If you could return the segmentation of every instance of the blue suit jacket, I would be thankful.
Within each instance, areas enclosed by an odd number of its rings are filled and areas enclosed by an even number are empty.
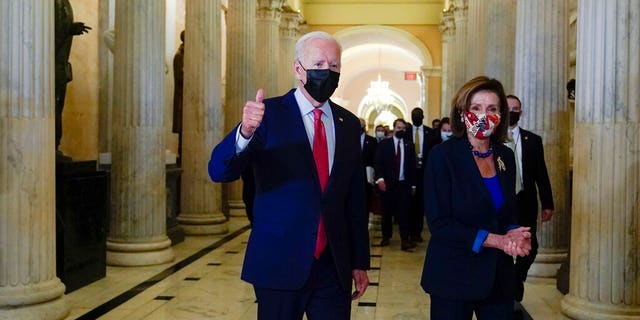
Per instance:
[[[255,179],[255,196],[253,226],[247,247],[241,278],[260,288],[295,289],[302,287],[308,278],[313,261],[319,218],[322,212],[329,247],[337,269],[340,283],[347,290],[351,289],[351,269],[369,269],[368,215],[365,208],[364,183],[360,145],[360,122],[351,112],[331,102],[335,132],[335,152],[333,164],[325,191],[321,192],[312,151],[294,94],[292,90],[285,95],[264,100],[265,112],[263,120],[245,151],[239,154],[235,153],[235,138],[237,127],[228,134],[213,150],[208,168],[211,179],[217,182],[227,182],[237,180],[245,166],[251,165]]]
[[[495,280],[499,282],[504,294],[511,297],[515,292],[515,276],[512,258],[498,249],[482,247],[478,254],[472,250],[479,229],[487,230],[491,233],[505,234],[509,226],[516,224],[515,206],[515,164],[513,152],[502,144],[494,145],[494,162],[504,200],[503,205],[497,210],[469,149],[468,140],[464,138],[453,138],[436,146],[431,150],[425,172],[425,212],[431,235],[426,255],[421,284],[427,293],[444,298],[459,300],[481,300],[489,295]]]

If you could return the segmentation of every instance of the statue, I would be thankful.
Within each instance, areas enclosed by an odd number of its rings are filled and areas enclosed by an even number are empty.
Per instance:
[[[174,57],[173,63],[174,79],[174,88],[173,111],[173,121],[172,132],[178,134],[178,157],[177,164],[180,165],[182,157],[182,116],[183,92],[184,74],[183,70],[184,60],[184,47],[185,31],[183,30],[180,34],[181,43]]]
[[[83,22],[74,22],[72,8],[68,0],[54,0],[55,12],[55,147],[58,156],[66,160],[71,159],[61,154],[58,149],[62,135],[62,112],[64,104],[67,83],[72,80],[72,71],[71,64],[68,62],[73,36],[81,35],[91,29],[89,26],[85,26]]]

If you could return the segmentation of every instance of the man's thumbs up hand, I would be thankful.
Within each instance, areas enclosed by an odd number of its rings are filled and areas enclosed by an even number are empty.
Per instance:
[[[256,94],[255,101],[247,101],[243,109],[242,122],[240,132],[242,136],[246,139],[250,138],[256,130],[260,125],[264,115],[265,106],[263,102],[264,97],[264,93],[262,89],[259,89]]]

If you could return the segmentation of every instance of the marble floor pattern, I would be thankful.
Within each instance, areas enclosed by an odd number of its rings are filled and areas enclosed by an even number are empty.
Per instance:
[[[190,237],[173,247],[176,257],[172,263],[145,267],[107,267],[106,277],[66,295],[67,302],[71,305],[71,312],[65,320],[85,320],[89,319],[114,320],[118,319],[135,320],[184,320],[207,319],[256,320],[256,308],[254,292],[251,286],[240,279],[240,272],[249,231],[246,218],[232,217],[229,222],[229,233],[225,235]],[[371,231],[371,268],[369,275],[371,285],[363,297],[352,304],[352,319],[372,320],[401,319],[429,319],[429,299],[419,286],[419,282],[424,256],[426,241],[422,243],[412,252],[401,252],[397,232],[389,247],[375,246],[380,240],[378,231]],[[531,319],[541,320],[566,318],[560,312],[561,293],[555,289],[555,279],[529,279],[525,286],[525,298],[522,304]]]

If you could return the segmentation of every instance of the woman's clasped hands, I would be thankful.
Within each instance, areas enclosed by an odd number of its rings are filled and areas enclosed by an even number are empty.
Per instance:
[[[501,249],[507,254],[511,256],[524,256],[528,255],[531,249],[531,238],[530,227],[520,227],[509,230],[503,237]]]

